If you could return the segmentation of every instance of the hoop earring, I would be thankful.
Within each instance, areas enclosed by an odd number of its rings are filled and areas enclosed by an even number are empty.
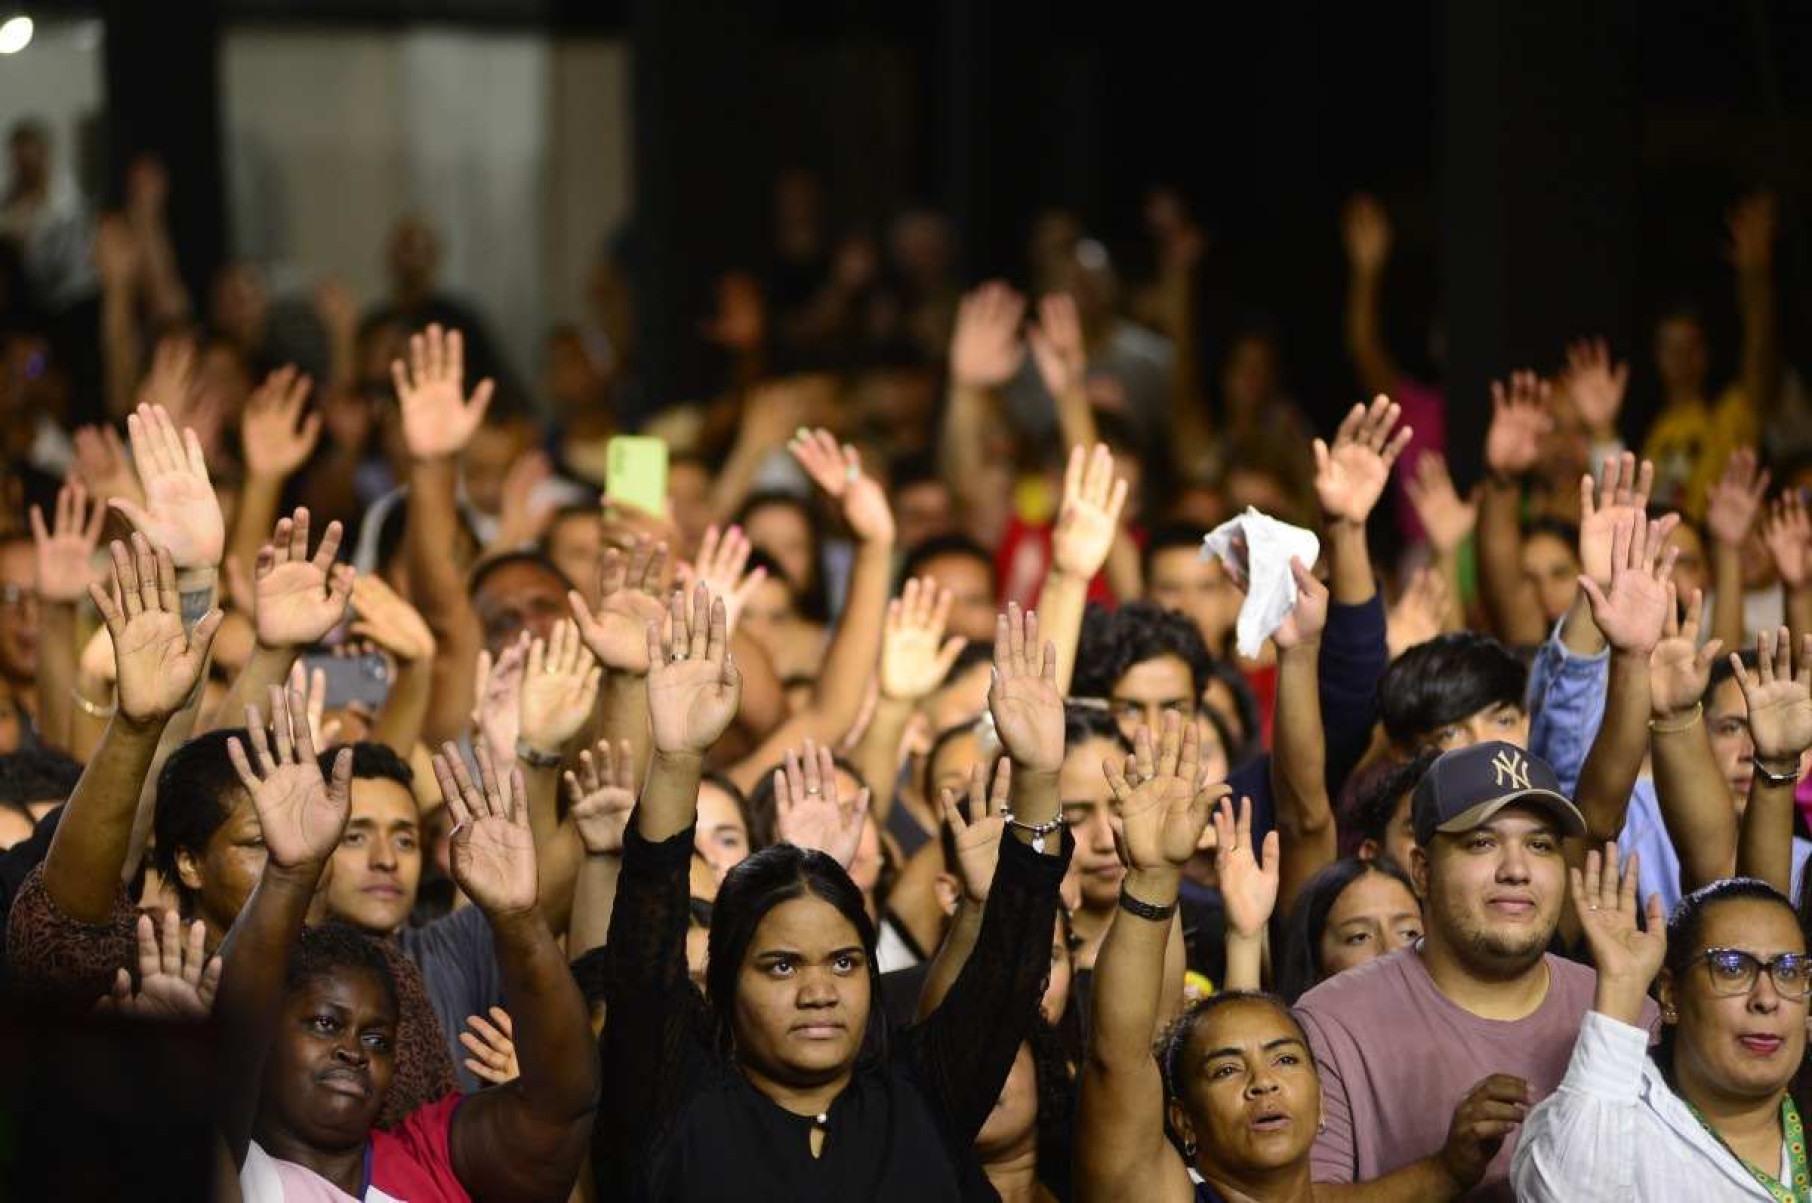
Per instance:
[[[1187,1161],[1193,1162],[1197,1154],[1197,1143],[1192,1139],[1184,1140],[1183,1149],[1183,1153]]]

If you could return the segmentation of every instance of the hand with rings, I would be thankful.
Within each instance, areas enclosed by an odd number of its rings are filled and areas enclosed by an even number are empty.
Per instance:
[[[741,675],[728,651],[727,623],[724,605],[702,583],[694,589],[689,614],[684,594],[677,592],[669,599],[669,624],[650,621],[646,629],[646,651],[652,668],[648,680],[648,699],[654,748],[658,753],[702,755],[716,743],[735,716],[740,699]]]
[[[862,787],[852,800],[841,798],[831,751],[808,740],[801,756],[789,750],[782,766],[774,771],[773,780],[776,809],[776,830],[780,840],[799,847],[818,850],[835,858],[847,871],[856,857],[868,809],[869,791]]]
[[[1255,939],[1265,930],[1275,909],[1280,883],[1279,834],[1274,831],[1266,836],[1260,855],[1255,855],[1252,843],[1250,798],[1241,798],[1237,820],[1231,797],[1221,797],[1215,810],[1214,825],[1217,835],[1216,865],[1229,929],[1246,938]]]

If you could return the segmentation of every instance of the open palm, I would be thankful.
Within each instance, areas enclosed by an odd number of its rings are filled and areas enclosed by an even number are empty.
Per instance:
[[[1280,861],[1277,832],[1268,833],[1262,849],[1252,847],[1250,798],[1241,800],[1237,822],[1231,798],[1222,798],[1215,809],[1214,824],[1217,835],[1216,868],[1219,888],[1225,907],[1228,926],[1242,936],[1255,937],[1265,929],[1275,909],[1280,885]]]
[[[1402,409],[1381,395],[1368,406],[1355,405],[1340,425],[1332,448],[1318,438],[1314,443],[1316,467],[1315,489],[1324,511],[1333,519],[1363,525],[1383,494],[1393,464],[1413,433],[1407,428],[1396,430]]]
[[[740,699],[741,677],[727,654],[727,621],[721,600],[713,600],[702,585],[695,588],[692,613],[688,617],[682,597],[676,594],[670,605],[670,634],[664,638],[652,622],[645,632],[648,658],[654,666],[648,674],[648,698],[654,747],[659,751],[702,754],[717,742],[735,716]]]
[[[606,549],[600,570],[599,601],[595,611],[577,590],[569,593],[569,605],[583,641],[600,663],[610,671],[644,675],[651,669],[646,632],[649,624],[663,622],[668,608],[655,593],[667,558],[667,545],[638,537],[627,556],[615,548]]]
[[[1007,614],[998,616],[993,681],[988,703],[999,737],[1007,752],[1024,771],[1057,772],[1063,761],[1063,699],[1056,683],[1055,646],[1048,641],[1040,642],[1037,616],[1029,611],[1022,615],[1016,604],[1010,604]]]
[[[1532,470],[1540,458],[1541,439],[1554,423],[1547,409],[1550,386],[1531,372],[1519,372],[1512,375],[1508,388],[1501,382],[1493,382],[1491,389],[1493,411],[1486,442],[1486,464],[1493,473],[1505,477],[1521,476]]]
[[[526,791],[519,767],[511,767],[507,784],[497,776],[492,758],[483,747],[476,751],[480,779],[474,783],[456,746],[448,742],[433,758],[434,771],[456,826],[449,841],[451,872],[458,887],[488,915],[529,910],[538,900],[538,874],[533,836],[527,820]]]
[[[1130,869],[1180,868],[1195,854],[1214,803],[1229,792],[1225,785],[1209,786],[1199,780],[1199,735],[1197,725],[1173,714],[1166,716],[1163,733],[1155,755],[1149,729],[1141,727],[1135,734],[1135,750],[1123,768],[1110,759],[1102,765],[1119,810],[1118,823],[1124,855]]]
[[[1779,760],[1798,757],[1807,748],[1812,746],[1812,634],[1802,640],[1797,677],[1793,672],[1790,656],[1792,640],[1786,627],[1777,632],[1763,631],[1758,640],[1758,663],[1755,671],[1746,670],[1735,655],[1731,659],[1748,706],[1748,722],[1757,760]]]
[[[343,749],[335,763],[332,783],[322,778],[306,716],[306,700],[299,694],[271,688],[272,730],[267,733],[256,707],[246,707],[247,730],[252,747],[250,756],[238,738],[229,739],[228,754],[255,807],[270,862],[284,869],[325,862],[338,845],[350,813],[351,751]]]
[[[487,379],[476,386],[468,400],[464,392],[464,338],[458,330],[448,331],[433,323],[423,332],[411,336],[409,365],[397,360],[391,368],[399,404],[404,440],[412,457],[422,461],[448,458],[463,450],[482,422],[493,393],[493,383]]]

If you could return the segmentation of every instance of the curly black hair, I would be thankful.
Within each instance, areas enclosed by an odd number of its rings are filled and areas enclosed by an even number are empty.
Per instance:
[[[311,981],[332,977],[344,970],[367,973],[382,985],[394,1015],[398,1006],[395,984],[387,961],[372,937],[345,923],[330,922],[303,928],[290,953],[286,968],[286,985],[291,992]]]
[[[1175,656],[1189,666],[1193,684],[1193,696],[1199,699],[1213,678],[1213,658],[1196,625],[1184,615],[1147,602],[1131,602],[1113,611],[1092,604],[1085,614],[1078,649],[1072,692],[1073,696],[1107,698],[1117,682],[1132,666],[1166,656]]]

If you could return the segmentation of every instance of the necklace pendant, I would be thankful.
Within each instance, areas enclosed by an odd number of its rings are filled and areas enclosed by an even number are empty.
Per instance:
[[[1034,851],[1042,854],[1045,850],[1045,836],[1041,833],[1034,836],[1031,845]]]

